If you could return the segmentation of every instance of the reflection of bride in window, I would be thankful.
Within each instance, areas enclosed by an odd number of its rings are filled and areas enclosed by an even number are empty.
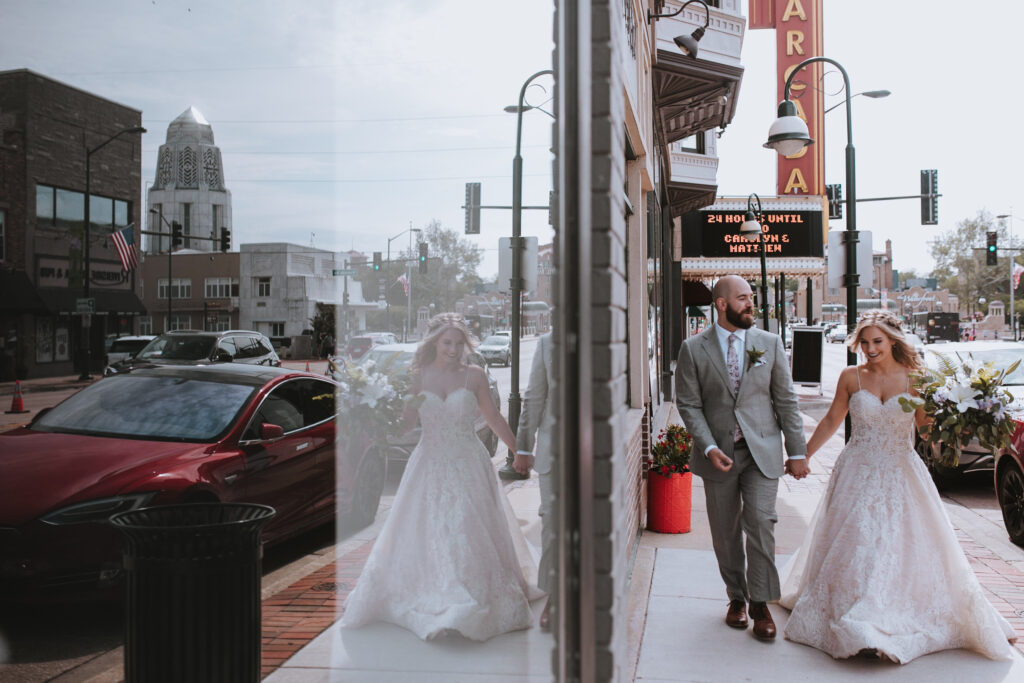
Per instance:
[[[534,578],[536,569],[531,558],[516,551],[513,534],[522,538],[508,502],[498,482],[487,450],[475,434],[474,421],[478,410],[505,444],[515,453],[515,437],[491,397],[485,370],[465,362],[466,351],[472,347],[469,332],[460,316],[444,312],[430,320],[427,335],[413,358],[412,400],[406,407],[406,424],[412,424],[418,411],[423,431],[402,478],[393,505],[354,590],[347,600],[342,625],[351,628],[378,620],[398,624],[426,640],[452,631],[479,641],[510,631],[529,628],[533,623],[529,602],[542,594],[524,578],[524,570]],[[529,456],[516,456],[515,469],[529,472]]]

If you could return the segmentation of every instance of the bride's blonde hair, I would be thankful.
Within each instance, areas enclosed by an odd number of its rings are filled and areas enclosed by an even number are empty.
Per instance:
[[[892,312],[880,309],[865,312],[858,319],[857,325],[854,331],[847,339],[846,344],[853,353],[857,352],[864,330],[869,327],[878,327],[892,342],[892,354],[895,361],[906,367],[913,373],[920,372],[923,367],[920,359],[916,352],[906,339],[899,318]]]
[[[467,352],[473,349],[474,345],[470,331],[462,316],[456,313],[446,312],[436,315],[428,321],[427,334],[421,342],[414,355],[410,370],[412,374],[416,374],[420,369],[429,365],[435,360],[437,353],[436,344],[438,339],[448,330],[455,329],[462,333],[465,343],[465,347]]]

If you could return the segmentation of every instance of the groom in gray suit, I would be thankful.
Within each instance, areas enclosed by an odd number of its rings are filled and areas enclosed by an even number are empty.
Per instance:
[[[682,344],[675,374],[676,403],[683,422],[694,438],[691,470],[703,479],[713,545],[730,602],[725,622],[731,627],[747,628],[747,602],[754,622],[754,637],[772,641],[777,633],[766,603],[780,598],[780,585],[775,561],[774,526],[777,520],[776,503],[779,477],[785,472],[799,479],[807,475],[806,448],[802,422],[785,351],[780,336],[753,328],[753,296],[749,284],[737,275],[720,278],[711,291],[718,322]],[[783,462],[783,436],[789,459]]]
[[[523,409],[520,416],[516,438],[516,455],[534,458],[533,468],[538,474],[540,494],[540,504],[538,512],[542,522],[541,545],[541,556],[538,569],[538,587],[550,595],[553,589],[551,575],[555,552],[555,529],[553,517],[553,496],[551,479],[552,461],[552,442],[555,422],[552,397],[553,381],[553,363],[552,332],[540,336],[534,353],[528,387],[524,396]],[[550,596],[545,604],[540,620],[540,627],[545,630],[549,628]]]

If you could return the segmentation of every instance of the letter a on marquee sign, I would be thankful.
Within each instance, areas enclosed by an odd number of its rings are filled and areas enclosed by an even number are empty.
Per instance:
[[[786,80],[796,65],[808,58],[823,55],[822,34],[823,0],[749,0],[750,29],[776,28],[777,56],[777,103],[783,100]],[[824,195],[824,98],[820,80],[826,63],[817,62],[806,67],[795,77],[791,86],[791,99],[796,105],[799,115],[806,121],[810,136],[815,142],[791,157],[778,157],[777,195]]]

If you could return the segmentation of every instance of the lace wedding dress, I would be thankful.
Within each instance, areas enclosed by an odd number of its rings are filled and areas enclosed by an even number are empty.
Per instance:
[[[487,450],[475,434],[474,421],[478,411],[476,396],[467,388],[460,388],[442,397],[425,390],[419,411],[423,436],[410,457],[391,510],[352,594],[347,600],[341,626],[354,627],[378,620],[400,625],[425,640],[453,631],[480,642],[505,632],[529,628],[533,622],[529,602],[543,595],[525,577],[536,578],[536,566],[495,474]]]
[[[883,402],[875,394],[860,388],[849,400],[853,436],[839,457],[827,489],[813,517],[806,538],[783,579],[781,604],[792,611],[784,631],[786,639],[810,645],[838,658],[850,657],[865,649],[876,649],[879,655],[903,664],[926,653],[955,648],[972,649],[992,659],[1009,659],[1013,629],[988,602],[959,545],[940,498],[924,465],[912,446],[913,413],[903,412],[896,395]]]

